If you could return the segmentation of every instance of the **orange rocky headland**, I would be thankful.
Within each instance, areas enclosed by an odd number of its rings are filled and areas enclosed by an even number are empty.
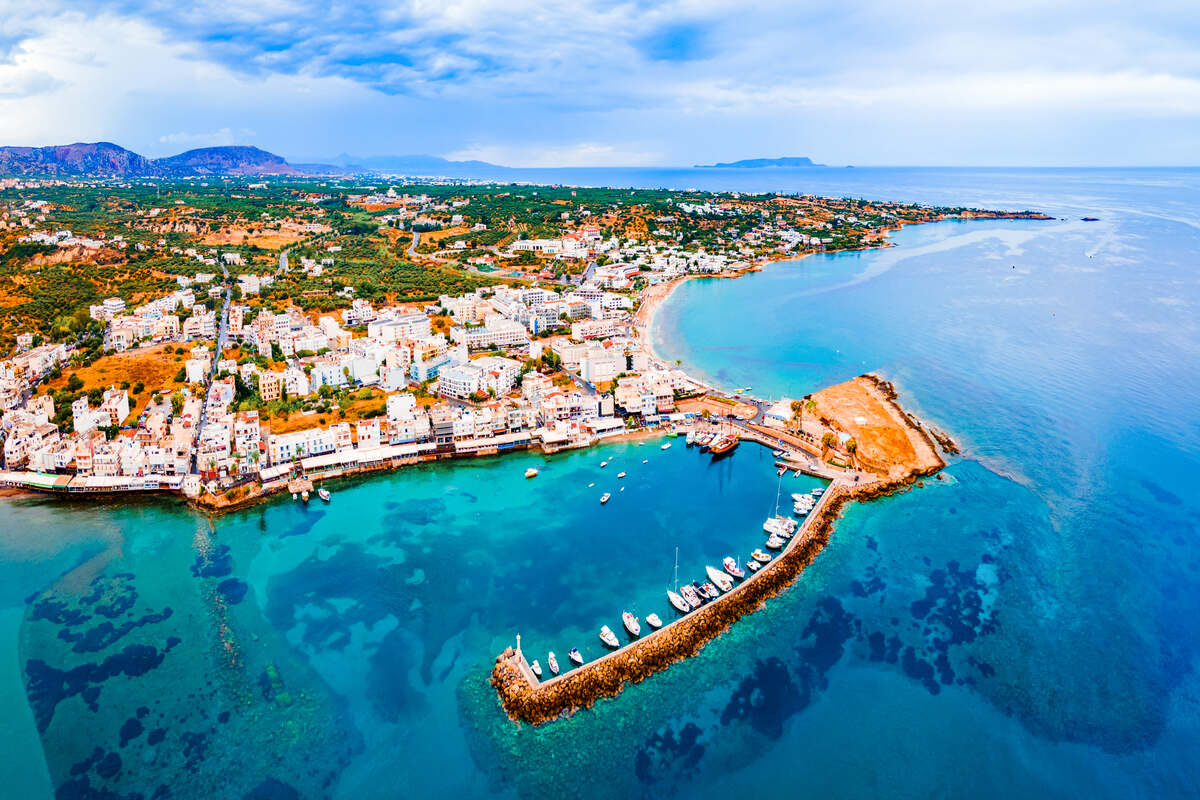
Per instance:
[[[510,647],[497,657],[490,679],[510,719],[539,725],[593,705],[599,698],[615,696],[629,683],[636,683],[701,650],[706,643],[727,630],[743,616],[761,608],[765,601],[787,589],[816,557],[828,541],[842,508],[851,501],[864,501],[903,490],[944,467],[933,441],[920,424],[897,404],[891,385],[872,376],[862,376],[814,395],[827,429],[840,430],[860,438],[858,480],[838,477],[783,552],[731,592],[663,628],[604,657],[544,683],[530,677],[522,655]]]

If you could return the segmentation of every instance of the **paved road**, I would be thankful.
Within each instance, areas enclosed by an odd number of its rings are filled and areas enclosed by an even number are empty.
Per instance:
[[[280,254],[279,261],[279,265],[276,274],[276,276],[287,273],[289,266],[289,257],[290,249],[286,249]]]
[[[408,255],[415,257],[417,248],[419,243],[419,231],[413,230],[412,233],[412,240],[410,246],[407,251]]]
[[[207,421],[208,396],[211,392],[212,383],[215,379],[218,363],[222,356],[227,334],[229,309],[231,298],[231,291],[227,286],[224,291],[221,318],[218,325],[217,338],[217,349],[209,376],[209,388],[202,406],[200,419],[198,423],[193,446],[199,441]],[[190,471],[198,474],[197,452],[192,452]],[[225,278],[230,277],[227,270],[222,262],[221,268]]]

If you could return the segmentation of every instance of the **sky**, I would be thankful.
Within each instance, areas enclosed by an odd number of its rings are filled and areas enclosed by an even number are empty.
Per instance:
[[[427,0],[364,2],[357,0],[202,0],[177,5],[163,0],[0,0],[0,145],[41,145],[105,139],[154,158],[210,144],[253,144],[296,161],[418,153],[520,166],[685,165],[759,157],[800,156],[835,165],[1197,165],[1200,152],[1200,2],[930,2],[923,0],[682,2]]]

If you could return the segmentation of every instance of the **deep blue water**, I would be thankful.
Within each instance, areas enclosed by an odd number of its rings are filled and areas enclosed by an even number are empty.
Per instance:
[[[626,608],[663,613],[677,546],[682,575],[752,546],[777,494],[769,454],[748,446],[716,465],[682,446],[623,445],[547,459],[531,455],[413,469],[334,486],[334,503],[304,508],[286,499],[209,522],[167,503],[127,505],[7,501],[0,504],[0,662],[4,773],[19,797],[119,794],[254,797],[385,796],[402,786],[419,796],[739,796],[751,782],[764,796],[1182,797],[1200,792],[1200,683],[1194,669],[1200,637],[1200,492],[1200,330],[1200,172],[1184,170],[865,170],[643,171],[528,176],[567,182],[797,191],[1048,211],[1060,221],[944,223],[899,231],[890,250],[799,259],[738,280],[689,281],[663,307],[654,330],[657,348],[725,386],[753,385],[756,394],[796,396],[871,369],[896,381],[905,403],[953,434],[964,448],[940,480],[900,496],[848,509],[828,547],[797,585],[690,660],[566,720],[536,729],[507,722],[486,682],[491,658],[520,632],[526,651],[597,650],[596,629]],[[520,477],[528,463],[545,464],[536,481]],[[626,484],[603,509],[597,496]]]

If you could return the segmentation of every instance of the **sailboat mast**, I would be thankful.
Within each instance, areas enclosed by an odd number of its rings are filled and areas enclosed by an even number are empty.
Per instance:
[[[674,582],[674,590],[678,592],[678,547],[676,547],[675,559]]]

